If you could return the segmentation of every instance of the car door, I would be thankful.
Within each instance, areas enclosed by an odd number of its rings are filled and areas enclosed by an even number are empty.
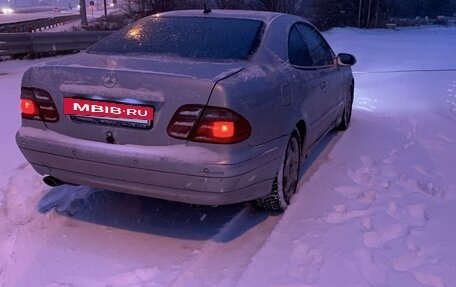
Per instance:
[[[311,25],[304,23],[299,23],[297,27],[303,38],[306,45],[312,61],[312,65],[317,71],[320,87],[320,110],[321,114],[319,118],[323,132],[327,131],[330,128],[340,115],[341,106],[343,102],[343,91],[341,88],[340,68],[335,61],[335,55],[329,45],[320,33]]]
[[[319,71],[313,67],[313,62],[306,44],[298,28],[299,22],[290,28],[288,38],[288,57],[289,65],[286,70],[287,70],[288,83],[282,89],[285,104],[293,103],[293,107],[298,113],[300,118],[304,119],[306,123],[306,149],[314,143],[322,132],[321,121],[320,119],[323,112],[321,101],[321,86],[322,82],[319,76]]]

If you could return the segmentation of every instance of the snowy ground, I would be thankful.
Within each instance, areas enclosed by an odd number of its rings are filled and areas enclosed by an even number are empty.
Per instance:
[[[218,207],[193,207],[188,205],[83,188],[47,188],[15,148],[14,133],[19,125],[18,104],[20,76],[31,61],[0,62],[0,83],[3,101],[0,110],[2,136],[0,154],[0,286],[276,286],[325,287],[414,286],[447,287],[456,286],[456,250],[453,246],[456,238],[456,55],[456,28],[434,28],[394,30],[377,30],[335,29],[325,34],[335,50],[354,53],[360,62],[355,66],[356,96],[352,125],[346,133],[331,133],[308,161],[300,182],[299,191],[289,209],[282,215],[256,211],[247,204]]]

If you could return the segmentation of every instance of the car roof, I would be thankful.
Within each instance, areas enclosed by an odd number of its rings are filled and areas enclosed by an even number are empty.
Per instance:
[[[270,22],[274,19],[281,16],[283,17],[298,18],[292,15],[274,12],[261,11],[249,10],[220,10],[216,9],[208,13],[203,13],[203,9],[195,9],[193,10],[179,10],[160,13],[155,15],[161,17],[173,16],[188,17],[205,17],[228,18],[234,18],[247,19],[260,20],[266,22]]]

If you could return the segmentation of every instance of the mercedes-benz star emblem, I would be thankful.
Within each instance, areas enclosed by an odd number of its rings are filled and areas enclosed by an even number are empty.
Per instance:
[[[110,72],[108,73],[102,77],[103,85],[109,88],[111,88],[115,86],[117,82],[117,78],[115,73],[114,72]]]

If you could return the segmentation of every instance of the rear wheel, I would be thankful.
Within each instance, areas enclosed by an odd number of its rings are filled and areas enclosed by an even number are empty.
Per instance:
[[[296,192],[299,174],[300,160],[300,146],[299,137],[295,131],[290,138],[285,153],[284,160],[280,167],[272,186],[271,193],[265,197],[257,199],[255,203],[257,206],[263,209],[277,211],[284,211],[290,203],[291,198]]]
[[[341,118],[341,123],[337,126],[337,130],[343,131],[347,129],[349,126],[351,118],[352,112],[352,108],[354,96],[353,87],[351,87],[348,93],[343,112]]]

